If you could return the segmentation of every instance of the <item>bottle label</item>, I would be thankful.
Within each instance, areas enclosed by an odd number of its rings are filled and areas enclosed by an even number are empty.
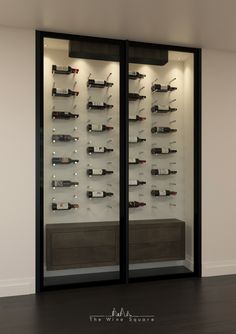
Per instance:
[[[168,154],[169,153],[169,149],[167,148],[161,148],[161,153],[164,154]]]
[[[69,161],[69,159],[67,158],[61,158],[60,162],[61,160],[61,163],[68,163]]]
[[[56,187],[63,187],[64,185],[63,181],[54,181],[54,182],[53,186]]]
[[[57,206],[57,210],[68,210],[69,208],[69,204],[67,203],[58,203]]]
[[[164,190],[159,190],[159,196],[166,196],[166,191]]]
[[[103,80],[94,80],[95,85],[96,84],[103,85],[105,84],[105,81]]]
[[[158,108],[159,110],[163,110],[168,111],[169,109],[169,105],[159,105]]]
[[[91,129],[93,131],[99,131],[99,132],[103,130],[103,126],[99,124],[92,124]]]
[[[94,153],[104,153],[105,151],[104,147],[94,147]]]
[[[129,186],[137,186],[138,185],[138,181],[136,180],[129,180]]]
[[[59,94],[68,94],[68,89],[62,89],[56,88],[56,93]]]
[[[129,116],[129,119],[132,120],[136,120],[136,115],[132,116]]]
[[[169,174],[169,170],[167,169],[159,169],[159,174],[162,175],[168,175]]]
[[[166,85],[161,84],[160,86],[161,90],[168,90],[168,86]]]
[[[129,163],[136,163],[136,158],[129,158]]]
[[[129,71],[129,75],[132,76],[130,75],[135,76],[137,75],[137,72],[133,71]]]
[[[104,106],[104,103],[102,102],[100,103],[96,102],[92,102],[92,105],[96,107],[100,107]]]
[[[103,191],[93,191],[92,193],[92,197],[101,198],[105,197],[104,196]]]
[[[138,138],[133,136],[134,137],[129,137],[129,143],[137,143],[138,142]]]
[[[93,169],[92,171],[92,175],[102,175],[103,172],[102,169]]]
[[[56,70],[59,71],[68,72],[69,70],[69,66],[62,66],[58,65],[60,66],[56,66]]]

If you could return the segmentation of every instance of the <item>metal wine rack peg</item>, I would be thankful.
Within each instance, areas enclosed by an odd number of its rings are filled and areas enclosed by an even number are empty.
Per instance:
[[[142,87],[138,90],[139,93],[146,87],[144,86]]]
[[[156,100],[154,100],[151,104],[153,105],[158,102],[157,98]]]
[[[175,120],[171,120],[173,121],[169,121],[169,124],[175,123],[177,121]]]
[[[52,108],[52,110],[55,110],[55,105],[53,105]]]
[[[74,176],[77,176],[78,174],[78,172],[74,172]]]
[[[169,145],[176,144],[176,141],[175,141],[168,142],[171,144]]]
[[[75,103],[73,106],[73,109],[76,109],[77,107],[77,105]]]
[[[177,163],[175,162],[169,162],[169,164],[173,165]]]
[[[77,81],[74,81],[73,87],[75,87],[77,85]]]
[[[176,204],[174,203],[169,203],[170,206],[175,206],[176,208]]]
[[[171,79],[168,83],[169,84],[171,84],[174,80],[175,82],[176,78]]]
[[[77,153],[78,151],[76,148],[73,152],[73,153]]]
[[[107,122],[111,121],[112,119],[112,117],[109,117],[107,120]]]
[[[111,93],[107,98],[108,101],[112,96]]]
[[[52,155],[54,155],[55,157],[56,153],[55,150],[54,152],[53,150]]]
[[[169,101],[169,105],[170,104],[176,101],[176,99],[172,99],[174,100]]]
[[[175,187],[176,185],[176,183],[169,183],[170,186],[174,185]]]
[[[53,127],[52,132],[55,132],[56,130],[56,128],[54,128]]]
[[[142,108],[137,111],[140,113],[146,109],[144,108]]]
[[[143,150],[142,152],[141,150],[138,154],[140,155],[144,154]]]
[[[106,207],[111,209],[114,208],[110,205],[106,205]]]
[[[57,200],[53,197],[52,200],[54,202]]]
[[[107,82],[109,78],[112,74],[112,72],[110,72],[107,77]]]
[[[77,131],[78,129],[78,127],[74,127],[73,131]]]
[[[53,173],[52,178],[56,178],[56,175],[54,174]]]
[[[78,197],[78,195],[76,194],[73,196],[76,200]]]
[[[112,164],[112,161],[108,161],[107,164],[110,165]]]
[[[144,131],[144,129],[138,131],[139,133],[143,133]]]
[[[153,122],[152,121],[152,125],[158,124],[157,123],[157,121]]]
[[[112,139],[108,139],[110,140],[107,140],[107,143],[112,143]]]
[[[152,81],[151,85],[152,85],[157,81],[159,81],[158,77],[153,81]]]
[[[88,80],[89,80],[90,76],[91,78],[92,73],[89,73]]]

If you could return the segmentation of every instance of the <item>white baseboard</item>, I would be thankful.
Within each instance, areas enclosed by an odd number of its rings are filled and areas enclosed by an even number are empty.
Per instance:
[[[217,276],[225,275],[229,275],[236,274],[236,260],[228,260],[226,261],[219,261],[207,262],[203,262],[202,267],[202,277]]]
[[[0,280],[0,297],[16,296],[21,295],[34,294],[35,292],[35,278],[33,277],[31,278],[18,279]]]

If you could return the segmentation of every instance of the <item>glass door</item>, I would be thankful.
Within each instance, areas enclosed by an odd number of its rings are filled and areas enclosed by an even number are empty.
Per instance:
[[[120,144],[120,47],[119,43],[106,42],[83,38],[69,40],[58,38],[44,37],[43,42],[43,120],[42,124],[43,140],[43,171],[42,175],[43,183],[43,215],[44,237],[44,287],[66,284],[119,279],[119,262],[120,180]]]
[[[194,54],[190,52],[174,51],[170,49],[130,42],[129,51],[129,278],[161,275],[191,273],[194,269]]]

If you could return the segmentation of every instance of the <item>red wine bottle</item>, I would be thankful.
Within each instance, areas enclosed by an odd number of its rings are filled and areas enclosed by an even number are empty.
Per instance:
[[[65,74],[78,73],[79,71],[79,69],[77,68],[73,68],[70,66],[53,65],[52,66],[52,73],[59,74]]]
[[[110,197],[114,195],[112,192],[100,191],[87,191],[87,197],[90,198],[101,198]]]
[[[146,96],[138,94],[139,93],[129,93],[128,95],[129,101],[133,101],[145,99],[146,97]]]
[[[154,113],[164,113],[173,112],[177,111],[177,108],[173,108],[168,105],[154,105],[153,107],[152,105],[151,112]]]
[[[113,127],[104,125],[105,124],[88,124],[87,127],[87,131],[90,132],[101,132],[108,131],[113,129]]]
[[[146,184],[146,181],[134,180],[129,180],[129,186],[137,186]]]
[[[79,137],[74,137],[70,135],[58,134],[54,135],[52,135],[52,142],[65,142],[78,141],[79,139]]]
[[[162,133],[160,134],[164,133],[168,133],[175,132],[177,131],[177,129],[173,129],[169,127],[155,127],[157,126],[151,128],[151,133],[155,134],[156,133]]]
[[[154,175],[165,175],[176,174],[177,172],[178,171],[173,171],[169,169],[151,169],[151,174]]]
[[[52,96],[61,97],[65,97],[78,96],[79,94],[79,92],[77,91],[72,91],[71,89],[67,89],[53,88],[52,91]]]
[[[77,159],[73,159],[65,157],[53,157],[52,160],[52,164],[54,165],[61,164],[65,165],[63,164],[76,164],[80,161]]]
[[[178,150],[168,148],[164,148],[164,147],[162,148],[152,148],[151,150],[151,154],[155,154],[158,155],[163,154],[167,154],[176,153],[177,151]]]
[[[62,120],[77,119],[79,116],[79,114],[74,114],[70,112],[69,112],[53,111],[52,114],[52,119],[64,119]]]
[[[70,210],[74,208],[79,208],[79,204],[73,204],[66,202],[62,202],[60,203],[52,203],[52,209],[53,211],[58,210]]]
[[[146,163],[146,160],[142,160],[138,158],[129,158],[129,164],[137,164],[135,165],[140,164]]]
[[[140,138],[135,136],[131,136],[130,138],[129,136],[129,143],[137,143],[146,141],[146,139],[144,138]]]
[[[109,109],[113,108],[113,105],[105,103],[105,102],[100,103],[94,102],[89,101],[87,104],[87,109],[100,110]]]
[[[87,148],[87,152],[88,154],[103,153],[115,151],[113,149],[104,147],[92,146],[91,146]]]
[[[155,197],[159,196],[161,197],[165,197],[173,195],[174,197],[177,193],[178,192],[167,190],[151,190],[151,195]]]
[[[135,115],[133,116],[129,116],[129,121],[134,122],[136,122],[146,120],[146,118],[144,117],[140,117],[139,115]]]
[[[113,174],[113,171],[111,171],[104,169],[87,169],[87,172],[88,176],[101,176],[109,174]]]
[[[151,88],[151,91],[154,92],[167,92],[177,90],[177,87],[173,87],[169,85],[157,84],[153,84]]]
[[[73,182],[69,180],[53,180],[51,184],[53,188],[62,187],[72,187],[72,186],[76,187],[80,184],[77,182]]]
[[[142,74],[136,71],[129,71],[129,75],[128,76],[130,80],[142,79],[143,78],[147,76],[144,74]]]
[[[129,201],[129,208],[137,208],[141,207],[146,206],[146,203],[142,202],[134,201]]]
[[[87,87],[96,88],[112,87],[113,85],[113,83],[112,82],[108,82],[104,80],[98,80],[92,79],[88,79],[87,83]]]

